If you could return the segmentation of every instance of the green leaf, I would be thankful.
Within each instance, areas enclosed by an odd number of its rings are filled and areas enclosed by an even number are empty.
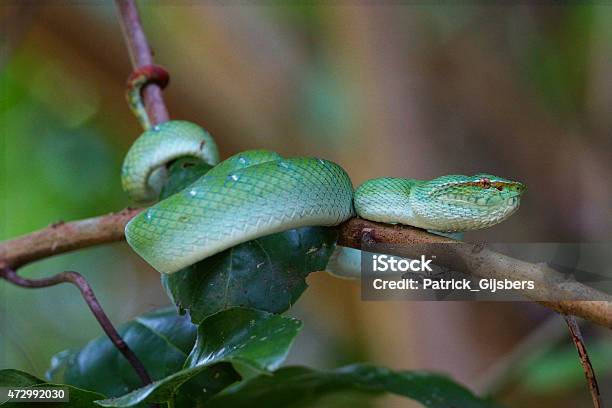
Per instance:
[[[143,363],[153,379],[162,378],[173,373],[181,368],[195,341],[197,327],[191,324],[187,316],[178,316],[174,308],[167,308],[141,316],[123,326],[118,330],[122,337]],[[92,390],[111,396],[121,395],[142,385],[133,368],[105,335],[91,341],[80,350],[66,350],[55,355],[52,359],[52,364],[45,377],[51,380],[66,383]]]
[[[47,388],[51,388],[64,387],[68,389],[69,397],[69,402],[44,403],[43,406],[51,408],[89,408],[94,405],[94,401],[104,397],[104,395],[90,391],[67,385],[51,383],[47,383],[29,374],[16,370],[6,369],[0,371],[0,387],[38,388],[42,387]],[[11,407],[18,408],[29,406],[25,403],[21,402],[6,402],[0,399],[0,405],[7,408]]]
[[[427,408],[489,408],[500,407],[494,402],[477,397],[468,390],[445,376],[424,372],[396,372],[388,369],[367,364],[356,364],[329,371],[319,371],[304,367],[291,367],[281,368],[272,375],[262,375],[232,385],[212,398],[207,403],[207,408],[234,408],[260,406],[268,406],[278,408],[289,407],[293,408],[319,406],[318,402],[332,394],[358,391],[374,395],[386,392],[400,395],[417,401]]]
[[[216,314],[210,317],[199,327],[196,345],[186,361],[186,366],[195,367],[212,364],[217,361],[236,361],[263,371],[275,370],[285,358],[294,339],[303,325],[298,319],[276,315],[251,309],[235,308]]]
[[[196,345],[186,362],[184,369],[155,382],[120,397],[96,402],[100,405],[108,407],[131,407],[143,402],[165,402],[171,399],[180,385],[202,372],[216,369],[221,362],[238,362],[260,370],[271,370],[279,366],[285,358],[294,339],[301,327],[301,322],[295,319],[252,309],[234,308],[220,312],[209,317],[199,326]],[[216,378],[216,374],[208,377]],[[207,387],[206,392],[210,391]]]
[[[207,317],[217,312],[233,307],[249,307],[274,313],[284,312],[295,302],[307,287],[306,278],[310,272],[324,269],[333,250],[336,237],[335,229],[312,227],[290,230],[285,232],[264,237],[242,244],[202,261],[171,275],[162,275],[162,282],[173,301],[182,309],[189,310],[193,322],[197,324]]]
[[[199,323],[212,314],[233,307],[248,307],[275,313],[285,312],[295,302],[307,287],[305,278],[312,272],[323,270],[334,249],[338,231],[334,228],[308,227],[288,231],[260,238],[234,247],[173,274],[162,276],[162,282],[169,296],[178,307],[189,312],[193,322]],[[162,199],[184,188],[207,171],[207,167],[194,165],[185,167],[185,161],[177,161],[170,169],[170,178],[161,195]]]

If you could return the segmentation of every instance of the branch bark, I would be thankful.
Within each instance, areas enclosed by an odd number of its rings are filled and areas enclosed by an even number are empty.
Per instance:
[[[57,222],[44,229],[7,241],[0,243],[0,269],[10,268],[16,270],[26,264],[41,259],[79,249],[96,245],[124,240],[124,230],[126,223],[143,209],[127,208],[119,212],[72,222]]]
[[[579,283],[569,286],[556,283],[556,278],[562,275],[544,264],[532,264],[497,253],[480,244],[459,243],[450,239],[431,234],[413,227],[377,223],[353,217],[339,227],[339,245],[361,249],[372,242],[364,242],[364,237],[376,243],[399,245],[409,250],[413,248],[414,254],[420,256],[424,249],[437,256],[436,262],[480,277],[515,280],[533,280],[538,290],[522,292],[527,297],[559,313],[574,315],[597,324],[612,329],[612,297]],[[54,224],[46,228],[18,238],[0,243],[0,269],[8,267],[15,269],[24,265],[47,257],[90,246],[124,240],[124,230],[126,223],[143,209],[126,209],[120,212],[78,221]],[[550,299],[556,296],[600,300],[543,301],[540,299]]]

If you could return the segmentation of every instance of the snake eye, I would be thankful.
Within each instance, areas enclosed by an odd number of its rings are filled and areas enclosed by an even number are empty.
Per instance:
[[[495,187],[497,188],[497,190],[502,191],[503,191],[503,186],[500,185],[500,186]]]
[[[487,189],[491,187],[491,183],[490,179],[486,178],[483,178],[481,182],[481,184],[482,188]]]

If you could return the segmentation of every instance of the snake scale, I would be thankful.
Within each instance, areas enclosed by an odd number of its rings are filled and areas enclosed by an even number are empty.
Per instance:
[[[219,163],[218,149],[212,137],[199,126],[190,122],[174,120],[151,126],[141,98],[142,87],[149,81],[168,82],[161,67],[152,66],[135,72],[128,83],[128,102],[145,130],[128,151],[122,169],[122,186],[135,202],[148,203],[156,201],[164,181],[166,164],[181,157],[195,157],[215,167],[185,189],[151,206],[127,223],[125,233],[129,245],[159,272],[169,274],[236,245],[266,235],[304,226],[335,226],[356,215],[373,221],[404,224],[439,232],[459,232],[489,227],[505,220],[517,210],[525,187],[522,183],[487,174],[479,174],[472,176],[448,175],[429,180],[397,178],[379,178],[366,181],[355,190],[347,173],[337,163],[317,158],[284,158],[270,150],[253,150],[239,153]]]

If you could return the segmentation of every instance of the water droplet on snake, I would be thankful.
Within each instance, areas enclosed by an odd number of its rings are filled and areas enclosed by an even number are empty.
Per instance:
[[[197,195],[197,191],[195,189],[191,189],[189,192],[189,195],[193,197],[195,197]]]
[[[235,181],[239,180],[239,176],[235,174],[231,174],[227,177]]]
[[[239,157],[239,159],[238,160],[240,164],[247,164],[247,159],[243,157]]]

